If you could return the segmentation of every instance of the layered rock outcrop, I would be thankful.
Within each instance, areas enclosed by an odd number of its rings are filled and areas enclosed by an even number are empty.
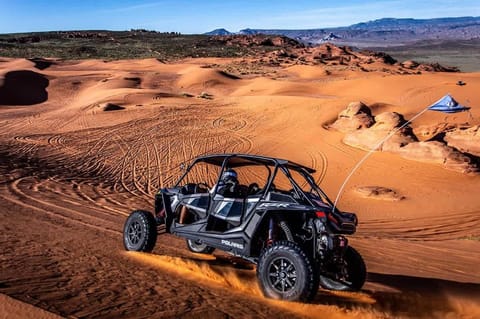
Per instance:
[[[353,102],[348,105],[346,109],[340,112],[337,120],[329,126],[345,134],[343,142],[348,145],[368,151],[384,151],[398,154],[406,159],[429,163],[439,164],[448,169],[464,173],[479,173],[479,168],[473,155],[480,156],[480,129],[478,125],[469,128],[457,129],[451,129],[445,133],[445,142],[435,139],[420,142],[401,114],[394,112],[384,112],[374,116],[368,106],[361,102]]]

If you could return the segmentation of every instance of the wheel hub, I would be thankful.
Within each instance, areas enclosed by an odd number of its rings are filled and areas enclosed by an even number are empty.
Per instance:
[[[139,242],[142,236],[142,232],[140,223],[138,221],[134,221],[130,226],[128,230],[128,238],[131,243],[135,245],[136,244]]]
[[[269,279],[272,287],[276,290],[282,293],[288,292],[290,290],[295,286],[296,280],[297,278],[295,265],[287,258],[280,257],[272,261],[269,268]]]

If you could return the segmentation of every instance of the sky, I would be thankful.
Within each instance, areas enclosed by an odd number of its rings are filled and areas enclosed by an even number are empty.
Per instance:
[[[138,1],[126,0],[47,0],[43,1],[13,0],[0,0],[0,33],[71,30],[116,30],[145,29],[166,32],[174,31],[186,34],[203,33],[219,28],[224,28],[234,33],[244,28],[266,29],[305,29],[344,26],[386,17],[401,18],[416,18],[420,19],[442,17],[480,16],[480,0],[440,0],[434,1],[412,0],[385,0],[381,1],[361,0],[324,1],[320,0],[250,0],[206,0],[202,1],[184,0],[142,0]]]

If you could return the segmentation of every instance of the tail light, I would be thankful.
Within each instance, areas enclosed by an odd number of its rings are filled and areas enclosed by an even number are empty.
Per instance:
[[[322,211],[316,211],[316,216],[319,218],[324,218],[326,217],[326,213]]]

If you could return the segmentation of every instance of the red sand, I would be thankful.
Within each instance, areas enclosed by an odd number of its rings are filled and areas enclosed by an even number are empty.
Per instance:
[[[417,162],[386,152],[374,153],[350,180],[339,203],[340,209],[358,212],[360,228],[350,241],[364,256],[370,274],[364,290],[359,293],[334,293],[321,290],[313,303],[309,305],[274,301],[263,298],[257,289],[254,270],[236,266],[228,256],[219,254],[207,259],[188,253],[183,240],[167,235],[160,237],[152,254],[125,253],[121,233],[124,220],[132,208],[152,209],[152,196],[160,186],[171,185],[179,175],[178,164],[201,153],[244,152],[286,158],[318,169],[316,177],[328,194],[334,199],[343,180],[365,152],[342,143],[343,133],[324,128],[352,101],[362,101],[371,107],[374,115],[386,111],[395,111],[409,118],[445,94],[450,92],[460,103],[472,105],[473,120],[465,113],[449,115],[427,112],[412,124],[413,129],[444,123],[478,125],[480,120],[480,74],[426,73],[419,75],[402,75],[379,71],[366,72],[337,69],[327,72],[320,66],[279,67],[274,74],[267,68],[263,75],[232,77],[204,65],[225,65],[231,61],[220,59],[191,59],[172,64],[162,64],[156,60],[60,62],[40,71],[28,60],[3,59],[0,63],[0,85],[5,86],[8,72],[19,70],[35,72],[25,83],[17,81],[18,91],[8,96],[8,103],[16,104],[16,93],[34,90],[41,99],[32,105],[0,105],[0,198],[0,246],[1,252],[0,293],[65,317],[98,317],[253,318],[412,318],[480,318],[480,196],[480,177],[447,170],[440,165]],[[405,198],[399,201],[385,201],[362,197],[356,190],[363,186],[387,187]],[[8,317],[36,315],[30,305],[0,308],[0,315]],[[104,112],[108,103],[125,108]],[[460,78],[468,85],[454,85]]]

